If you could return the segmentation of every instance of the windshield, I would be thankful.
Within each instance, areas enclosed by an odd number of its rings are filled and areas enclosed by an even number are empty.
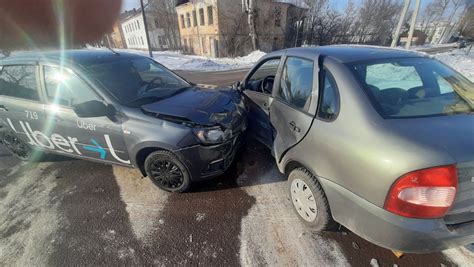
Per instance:
[[[143,57],[125,57],[119,56],[111,61],[93,65],[87,67],[91,75],[103,84],[123,105],[134,106],[154,101],[171,96],[190,86],[187,82],[151,59]]]
[[[473,83],[456,72],[436,60],[428,58],[403,58],[352,64],[350,67],[356,75],[366,90],[375,107],[384,118],[401,118],[431,116],[472,112],[474,107],[474,92]]]

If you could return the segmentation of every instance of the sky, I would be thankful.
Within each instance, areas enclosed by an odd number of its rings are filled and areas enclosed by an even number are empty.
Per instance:
[[[122,0],[122,7],[121,11],[130,10],[134,8],[138,8],[140,5],[140,0]],[[147,0],[143,1],[146,2],[146,1]]]

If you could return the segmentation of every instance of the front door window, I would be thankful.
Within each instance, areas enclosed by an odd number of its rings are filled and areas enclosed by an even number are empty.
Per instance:
[[[262,64],[250,77],[247,81],[246,85],[246,89],[254,91],[262,92],[266,94],[271,94],[275,77],[277,73],[280,62],[280,58],[275,59],[271,59]]]
[[[61,70],[60,68],[48,66],[44,66],[44,71],[45,85],[47,100],[51,104],[74,108],[75,105],[94,100],[100,100],[87,84],[74,74],[66,69]]]

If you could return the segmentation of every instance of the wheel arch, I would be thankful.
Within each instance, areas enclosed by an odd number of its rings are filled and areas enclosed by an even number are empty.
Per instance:
[[[291,172],[292,171],[299,168],[303,168],[308,171],[311,175],[313,175],[321,187],[321,188],[327,199],[331,215],[333,218],[332,213],[331,200],[329,200],[329,197],[327,193],[326,185],[322,180],[321,178],[314,169],[310,167],[309,168],[307,164],[301,162],[301,161],[293,159],[287,160],[284,166],[284,174],[288,177]]]

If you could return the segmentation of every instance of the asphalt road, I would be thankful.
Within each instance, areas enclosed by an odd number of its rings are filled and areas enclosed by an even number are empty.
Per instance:
[[[0,266],[50,265],[54,266],[75,265],[186,265],[233,266],[237,265],[254,266],[268,265],[285,266],[293,265],[310,266],[368,266],[376,263],[381,266],[449,266],[459,264],[467,266],[474,261],[472,254],[465,248],[423,255],[406,255],[399,260],[390,251],[374,245],[360,238],[343,228],[335,232],[317,233],[306,229],[293,212],[286,192],[286,178],[279,173],[268,150],[253,141],[248,140],[246,146],[239,152],[235,162],[225,174],[215,179],[197,184],[193,188],[192,192],[183,194],[169,194],[156,188],[136,170],[53,156],[45,156],[37,162],[22,163],[12,158],[0,145]],[[227,73],[181,73],[190,80],[199,83],[226,85],[241,79],[244,72],[235,71]]]

